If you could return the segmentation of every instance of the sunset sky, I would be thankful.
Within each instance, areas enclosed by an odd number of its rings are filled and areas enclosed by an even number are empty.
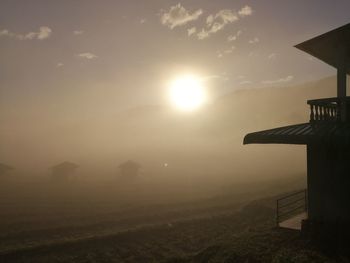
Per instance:
[[[172,1],[160,0],[138,1],[30,1],[2,0],[0,6],[0,100],[2,116],[16,110],[16,114],[42,111],[54,113],[58,109],[65,114],[71,112],[88,116],[92,114],[112,114],[117,111],[139,105],[166,103],[164,97],[167,82],[181,73],[191,72],[205,77],[209,88],[215,96],[238,89],[276,85],[290,85],[334,74],[333,69],[295,49],[293,45],[349,22],[350,2],[346,0],[324,1],[274,1],[270,0],[244,1],[223,0],[215,1]]]
[[[125,1],[31,1],[1,0],[0,5],[0,134],[1,143],[0,158],[15,162],[20,147],[23,161],[35,149],[43,155],[34,155],[41,160],[51,152],[59,159],[76,150],[87,152],[85,147],[93,142],[96,147],[118,149],[117,140],[124,142],[117,134],[122,123],[118,117],[131,109],[138,108],[139,119],[143,120],[143,105],[158,105],[172,109],[169,97],[169,82],[182,83],[178,76],[192,74],[200,78],[205,89],[205,95],[199,90],[191,93],[201,96],[188,103],[184,101],[176,102],[189,110],[205,102],[211,102],[221,96],[239,89],[291,86],[336,74],[335,70],[323,63],[298,50],[292,46],[308,39],[348,23],[350,4],[349,0],[325,1],[273,1],[269,0],[243,1],[224,0],[216,1],[169,1],[163,0]],[[149,140],[146,133],[143,138],[147,144]],[[163,134],[164,140],[172,141]],[[111,124],[114,128],[105,128]]]
[[[341,177],[349,174],[349,119],[350,77],[345,71],[350,20],[350,0],[0,0],[0,263],[15,262],[190,262],[198,261],[227,262],[236,257],[239,261],[286,262],[347,259],[340,242],[348,236],[338,234],[350,220],[350,210],[345,200],[350,201],[350,181]],[[334,32],[305,48],[294,46],[338,28]],[[316,236],[335,241],[333,247],[318,241],[314,244],[303,238]],[[338,65],[337,70],[302,50]],[[289,225],[295,230],[276,232],[277,228]],[[297,240],[295,232],[299,223],[303,239]],[[343,93],[348,88],[347,98],[335,95]]]

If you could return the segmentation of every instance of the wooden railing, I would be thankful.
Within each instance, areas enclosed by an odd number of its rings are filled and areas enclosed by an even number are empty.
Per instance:
[[[310,106],[310,122],[321,122],[319,121],[328,122],[347,122],[350,118],[346,117],[348,116],[350,117],[349,113],[350,107],[350,97],[343,98],[328,98],[324,99],[310,100],[307,102]]]
[[[307,201],[307,190],[305,189],[293,193],[283,197],[277,200],[276,205],[276,222],[278,226],[283,221],[287,220],[292,217],[307,211],[308,210]]]

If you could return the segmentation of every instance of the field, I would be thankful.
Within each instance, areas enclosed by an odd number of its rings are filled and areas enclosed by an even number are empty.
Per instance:
[[[143,193],[139,185],[126,185],[116,190],[115,186],[100,185],[103,190],[91,192],[89,187],[84,188],[73,184],[52,186],[35,184],[31,187],[26,184],[23,191],[14,198],[10,185],[2,192],[0,250],[0,262],[348,262],[346,258],[335,258],[322,252],[300,237],[300,233],[296,231],[277,229],[275,225],[275,201],[277,197],[302,187],[304,183],[301,178],[286,181],[257,183],[230,186],[220,193],[204,197],[199,194],[195,196],[184,195],[186,191],[181,186],[173,193],[164,187],[148,186],[142,185]],[[20,184],[11,184],[18,189]]]

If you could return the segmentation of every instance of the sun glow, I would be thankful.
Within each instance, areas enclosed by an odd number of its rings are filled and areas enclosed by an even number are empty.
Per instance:
[[[199,77],[192,75],[185,75],[175,79],[175,80],[171,82],[170,87],[170,98],[172,102],[175,107],[181,110],[188,111],[192,111],[198,108],[204,104],[206,99],[206,95],[205,90],[203,86],[202,81]]]

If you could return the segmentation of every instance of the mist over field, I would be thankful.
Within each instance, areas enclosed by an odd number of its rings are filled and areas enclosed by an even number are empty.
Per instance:
[[[86,0],[82,1],[0,0],[0,263],[162,262],[166,263],[243,262],[281,263],[288,262],[349,262],[350,256],[347,247],[337,242],[348,237],[342,229],[350,224],[337,224],[350,216],[347,206],[349,180],[347,179],[349,150],[338,146],[337,142],[349,141],[347,121],[348,55],[350,25],[348,21],[349,2],[345,0],[325,1],[192,0],[104,1]],[[298,125],[265,133],[253,133],[294,124]],[[330,144],[322,143],[326,133]]]
[[[3,146],[0,150],[4,160],[16,168],[1,176],[1,226],[2,236],[0,246],[2,251],[22,249],[32,244],[36,245],[61,243],[65,239],[79,240],[91,236],[109,235],[147,224],[161,224],[230,213],[242,205],[258,198],[269,197],[304,188],[306,183],[306,150],[304,146],[267,145],[243,146],[243,137],[248,132],[308,121],[306,100],[313,98],[314,94],[321,96],[333,96],[335,77],[330,77],[322,80],[297,86],[260,88],[238,91],[224,95],[200,112],[195,112],[184,118],[181,114],[165,107],[154,105],[133,108],[102,120],[91,119],[78,121],[73,125],[63,122],[55,127],[47,125],[49,119],[36,119],[37,124],[18,128],[26,122],[8,122],[7,131],[2,129]],[[50,167],[66,160],[76,163],[80,167],[65,180],[54,180]],[[134,160],[142,166],[137,177],[124,178],[118,166],[126,160]]]
[[[17,197],[28,191],[27,195],[35,194],[34,189],[57,184],[51,178],[50,167],[64,161],[74,162],[80,166],[65,184],[76,195],[83,191],[85,198],[94,199],[113,194],[117,196],[127,187],[139,189],[127,194],[133,199],[143,192],[149,192],[154,202],[165,202],[162,196],[167,194],[172,201],[212,196],[225,193],[230,185],[261,182],[278,179],[298,177],[304,177],[306,172],[305,161],[306,151],[304,146],[267,145],[263,146],[243,146],[242,142],[245,134],[249,132],[309,121],[306,101],[317,94],[322,97],[333,96],[335,81],[334,76],[318,81],[290,87],[254,88],[247,90],[241,90],[223,95],[199,112],[194,112],[186,116],[165,106],[152,105],[133,108],[101,119],[92,119],[76,120],[73,124],[68,121],[62,121],[53,125],[47,124],[54,121],[39,115],[37,119],[25,120],[8,120],[2,131],[3,144],[1,150],[2,161],[16,168],[1,178],[3,188],[8,183],[21,190],[9,191]],[[142,165],[138,177],[128,180],[122,179],[118,165],[127,160],[134,160]],[[62,199],[68,193],[62,190]],[[118,202],[129,202],[122,198]]]
[[[325,79],[297,86],[264,88],[241,90],[223,95],[200,111],[185,115],[166,106],[152,105],[137,107],[99,118],[89,118],[69,120],[57,120],[39,113],[34,119],[4,118],[1,134],[2,138],[1,161],[17,168],[11,173],[15,176],[27,177],[48,176],[50,167],[64,161],[72,161],[80,166],[75,175],[78,180],[99,180],[118,177],[118,166],[121,162],[131,159],[142,164],[140,179],[157,177],[175,180],[183,177],[199,175],[217,180],[225,178],[235,181],[261,178],[299,174],[305,172],[305,148],[301,146],[242,146],[243,136],[250,132],[309,121],[307,99],[313,99],[316,95],[321,97],[334,96],[335,77]],[[259,175],[262,170],[266,172],[264,176]]]

